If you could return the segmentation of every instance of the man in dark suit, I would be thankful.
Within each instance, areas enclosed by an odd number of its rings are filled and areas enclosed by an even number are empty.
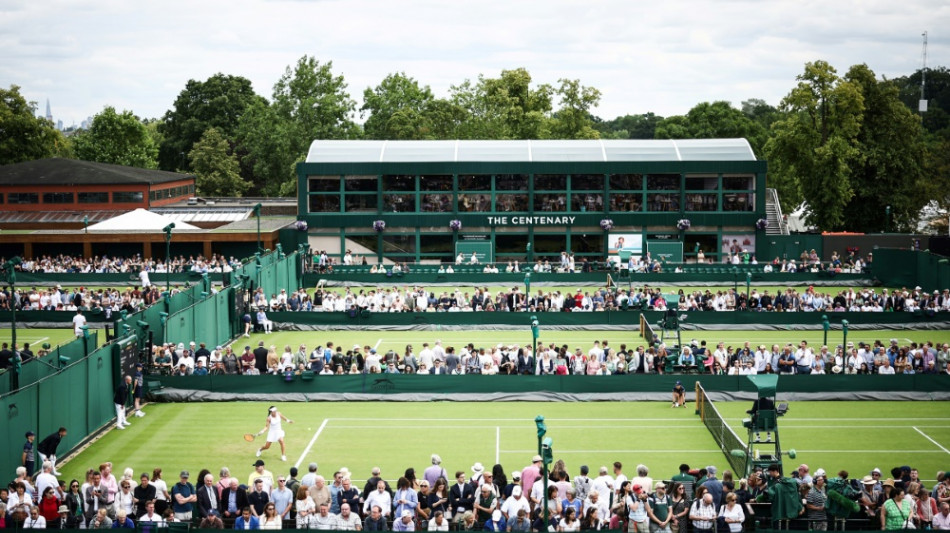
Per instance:
[[[268,370],[267,365],[267,360],[268,350],[264,346],[264,342],[260,341],[258,346],[253,352],[254,357],[255,361],[255,368],[259,371],[261,375],[266,374]]]
[[[230,477],[230,486],[222,491],[221,497],[219,502],[219,511],[222,517],[226,520],[232,521],[241,514],[242,510],[249,505],[246,489],[240,487],[236,477]]]
[[[207,473],[203,481],[203,485],[197,490],[197,500],[199,516],[206,519],[214,509],[215,512],[219,508],[218,495],[214,483],[212,474]]]
[[[471,485],[465,482],[465,473],[462,471],[456,471],[456,477],[457,483],[451,487],[449,495],[449,501],[453,516],[453,521],[458,522],[466,511],[473,511],[475,498],[474,489]]]
[[[433,368],[429,372],[430,374],[437,375],[444,375],[448,373],[445,365],[443,365],[441,359],[435,359]]]

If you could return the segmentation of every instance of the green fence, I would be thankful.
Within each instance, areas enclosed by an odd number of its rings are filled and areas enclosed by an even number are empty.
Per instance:
[[[166,325],[165,335],[167,339],[182,342],[186,340],[200,340],[210,346],[227,343],[232,336],[232,316],[234,293],[233,289],[229,288],[210,297],[169,316]]]
[[[53,286],[60,284],[66,286],[96,286],[100,285],[115,286],[137,286],[141,283],[138,273],[55,273],[33,272],[17,272],[17,285]],[[166,279],[173,285],[180,285],[186,283],[194,283],[203,276],[198,272],[173,273],[169,274],[150,272],[150,281],[155,285],[163,288],[166,284]],[[209,274],[214,283],[221,284],[228,274],[217,273]]]
[[[688,391],[692,391],[696,381],[700,381],[708,392],[756,392],[754,385],[744,376],[648,375],[582,376],[484,376],[480,375],[438,376],[387,374],[315,376],[311,381],[296,376],[289,382],[282,376],[242,376],[238,375],[169,377],[160,378],[163,387],[228,394],[358,393],[385,394],[512,393],[549,392],[578,394],[635,392],[668,393],[679,380]],[[917,391],[946,391],[948,386],[947,375],[921,375],[865,376],[825,375],[821,376],[781,376],[779,384],[780,393],[806,392]]]
[[[98,338],[94,332],[87,338],[80,338],[61,347],[58,354],[74,357],[65,368],[54,370],[35,362],[24,365],[21,383],[29,379],[35,380],[14,392],[0,393],[0,414],[3,418],[4,431],[0,432],[0,448],[17,453],[0,453],[0,471],[13,472],[20,463],[20,455],[26,431],[35,431],[38,442],[62,426],[67,428],[68,434],[58,448],[59,455],[63,456],[71,449],[114,416],[113,402],[115,348],[112,344],[95,350]]]
[[[888,286],[913,288],[919,285],[924,291],[942,290],[950,287],[950,262],[947,258],[927,252],[916,252],[908,249],[884,248],[874,250],[873,270],[874,276]]]
[[[950,312],[928,314],[923,312],[877,313],[866,312],[846,313],[798,313],[709,312],[685,312],[687,319],[679,321],[684,329],[821,329],[823,315],[828,317],[833,329],[840,329],[842,319],[848,319],[851,329],[889,328],[902,329],[932,329],[943,326],[950,321]],[[532,313],[486,312],[450,313],[378,313],[354,312],[272,312],[267,317],[279,324],[325,327],[349,327],[476,326],[499,325],[528,327]],[[610,311],[591,313],[544,312],[536,314],[542,328],[598,329],[602,327],[627,326],[638,330],[640,309],[624,311]],[[651,324],[655,324],[666,314],[661,311],[644,311],[644,315]]]

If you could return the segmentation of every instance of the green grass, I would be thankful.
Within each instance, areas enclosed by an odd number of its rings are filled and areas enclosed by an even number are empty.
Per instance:
[[[384,478],[395,480],[408,467],[414,467],[419,475],[430,463],[430,453],[440,453],[446,471],[465,470],[469,475],[476,460],[487,467],[500,462],[507,472],[525,467],[538,449],[534,417],[544,414],[556,457],[564,460],[572,474],[583,463],[595,468],[621,460],[628,477],[638,462],[649,466],[654,478],[669,478],[683,461],[695,467],[714,465],[726,470],[727,461],[689,403],[685,409],[671,409],[667,402],[515,403],[390,402],[279,403],[281,411],[296,423],[285,425],[288,461],[283,464],[275,447],[263,454],[268,469],[277,474],[315,460],[324,476],[345,465],[356,479],[365,479],[373,466],[381,466]],[[834,472],[844,468],[858,478],[876,466],[886,471],[904,463],[920,469],[922,479],[930,479],[950,461],[950,419],[947,414],[950,402],[792,402],[790,413],[779,421],[783,449],[796,448],[797,456],[785,464],[805,463]],[[251,473],[255,450],[261,441],[246,443],[241,435],[261,429],[268,403],[149,404],[145,418],[132,418],[132,427],[122,431],[112,430],[60,468],[66,479],[79,478],[86,469],[109,459],[118,471],[131,466],[138,474],[162,466],[167,481],[174,482],[178,471],[185,468],[195,474],[204,467],[216,472],[225,465],[243,481]],[[719,409],[742,437],[741,421],[749,402],[718,404]]]
[[[75,337],[72,327],[67,328],[47,329],[17,328],[17,344],[22,347],[24,343],[30,343],[31,349],[34,353],[45,343],[49,343],[54,348],[59,345],[67,343],[75,339]],[[2,329],[0,329],[0,342],[10,343],[12,334],[9,324],[2,324]],[[99,340],[104,342],[104,338]]]
[[[262,340],[266,346],[275,345],[280,351],[287,344],[295,349],[303,343],[311,350],[330,341],[346,350],[357,344],[361,346],[368,345],[384,352],[392,349],[403,355],[406,345],[411,344],[417,355],[422,348],[422,342],[428,342],[431,346],[437,338],[446,346],[454,346],[457,350],[471,342],[477,347],[489,347],[501,343],[507,345],[511,344],[530,345],[532,340],[528,325],[522,330],[404,331],[355,331],[345,330],[301,332],[279,331],[269,334],[255,333],[249,338],[238,338],[233,342],[236,350],[247,345],[254,347]],[[753,346],[790,343],[797,344],[806,339],[812,346],[820,346],[823,340],[823,331],[762,331],[724,330],[720,331],[682,331],[682,342],[706,340],[708,346],[714,349],[718,341],[737,347],[749,340]],[[644,344],[637,328],[630,331],[553,331],[544,329],[543,318],[539,341],[545,343],[566,344],[572,349],[579,347],[586,353],[594,340],[607,341],[617,350],[622,343],[630,347]],[[868,330],[866,331],[849,331],[848,340],[870,342],[881,340],[886,346],[890,338],[897,338],[901,344],[927,341],[950,342],[950,331]],[[829,348],[833,348],[843,340],[842,331],[830,331],[828,335]],[[193,339],[169,339],[186,343]]]

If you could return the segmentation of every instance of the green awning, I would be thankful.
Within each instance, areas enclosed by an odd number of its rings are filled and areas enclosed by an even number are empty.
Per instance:
[[[773,397],[776,395],[777,387],[778,375],[774,374],[759,374],[755,375],[749,375],[748,378],[757,389],[759,397],[764,397],[769,396]]]

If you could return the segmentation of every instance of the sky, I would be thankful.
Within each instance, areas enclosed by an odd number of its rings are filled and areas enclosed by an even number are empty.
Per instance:
[[[364,89],[376,86],[388,74],[400,71],[431,87],[437,97],[448,97],[450,86],[481,76],[497,77],[503,69],[527,68],[535,83],[556,84],[560,78],[576,79],[603,92],[594,114],[606,119],[649,112],[664,116],[683,114],[699,102],[725,100],[739,108],[743,100],[756,97],[776,106],[794,85],[806,62],[825,59],[842,74],[853,64],[866,63],[880,78],[908,75],[922,67],[922,32],[929,31],[928,66],[950,66],[950,3],[945,0],[761,0],[670,0],[663,2],[640,0],[478,0],[136,0],[3,0],[0,4],[0,86],[18,85],[26,98],[38,103],[38,114],[44,114],[48,98],[54,119],[76,125],[110,105],[148,119],[162,117],[190,79],[204,80],[217,73],[248,77],[257,93],[269,98],[273,87],[286,68],[306,54],[333,65],[334,74],[345,76],[349,93],[360,105]]]

